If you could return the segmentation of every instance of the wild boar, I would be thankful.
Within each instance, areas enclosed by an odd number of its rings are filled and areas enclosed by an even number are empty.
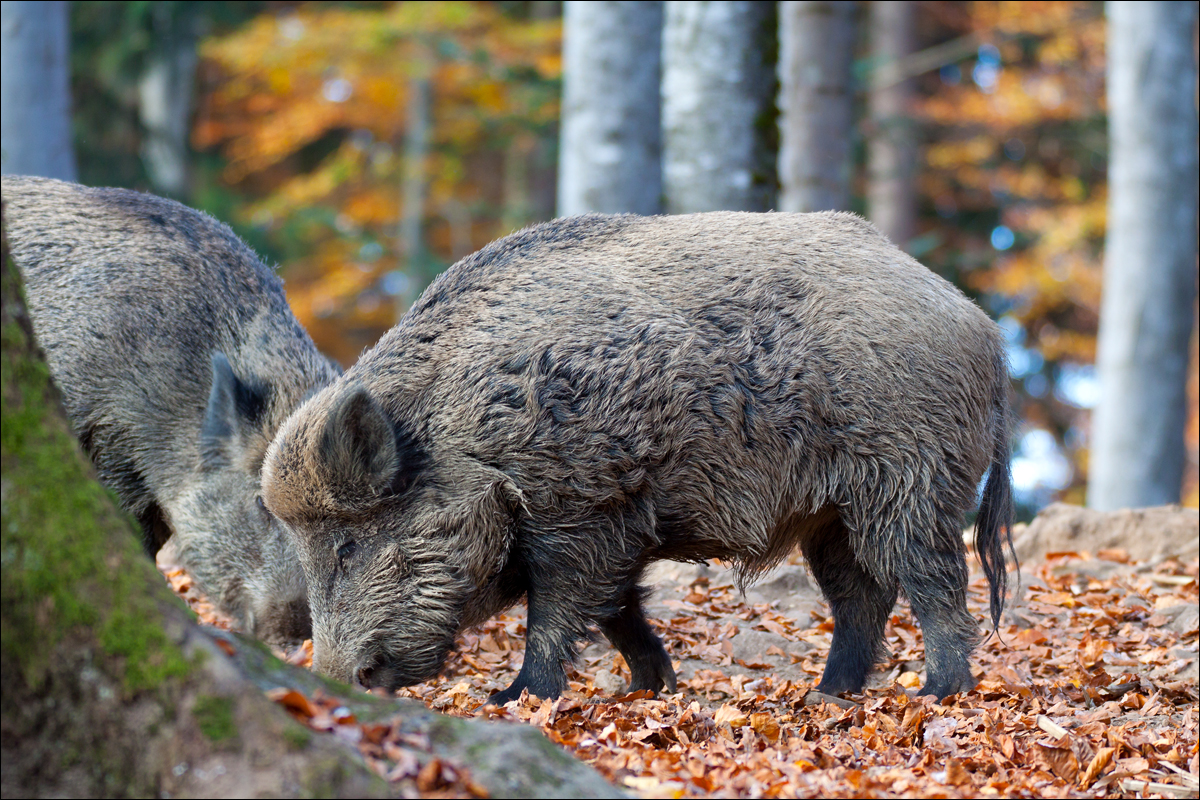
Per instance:
[[[335,678],[389,689],[434,677],[459,632],[525,597],[528,604],[526,654],[519,677],[493,701],[510,701],[525,689],[545,699],[559,695],[578,643],[596,626],[627,659],[633,691],[677,686],[670,658],[644,617],[639,579],[652,560],[724,559],[734,563],[743,586],[799,546],[831,606],[835,626],[821,691],[859,691],[882,646],[884,626],[901,590],[924,630],[930,694],[943,697],[975,685],[967,660],[979,637],[965,601],[968,575],[961,525],[987,469],[976,543],[991,586],[993,623],[1002,610],[1006,580],[1002,539],[1011,522],[1006,355],[1000,330],[977,306],[853,214],[708,213],[669,217],[587,215],[541,224],[499,240],[446,270],[374,349],[286,420],[268,451],[262,474],[264,502],[291,533],[308,581],[316,669]]]
[[[257,500],[263,455],[280,424],[311,392],[331,382],[341,370],[321,354],[290,311],[279,279],[224,224],[175,202],[126,190],[89,188],[53,180],[3,176],[2,189],[11,254],[23,277],[34,329],[75,430],[105,483],[142,526],[145,550],[152,556],[170,536],[182,563],[217,606],[257,637],[280,645],[306,639],[311,629],[303,573],[286,536]]]

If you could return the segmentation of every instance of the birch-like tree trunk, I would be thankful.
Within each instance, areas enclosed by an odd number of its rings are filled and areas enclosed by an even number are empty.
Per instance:
[[[717,210],[765,211],[773,205],[773,163],[761,125],[773,99],[773,64],[766,62],[774,5],[750,0],[689,0],[666,3],[663,38],[662,112],[663,139],[663,180],[667,213],[686,213]]]
[[[914,180],[917,151],[916,125],[911,108],[913,94],[912,81],[898,74],[899,61],[914,51],[914,3],[909,0],[880,0],[869,5],[871,57],[876,60],[868,97],[871,131],[868,141],[868,216],[881,231],[902,249],[916,233],[916,202]]]
[[[1185,454],[1186,378],[1196,290],[1198,186],[1200,182],[1194,48],[1197,18],[1196,3],[1156,2],[1109,2],[1108,10],[1108,101],[1110,148],[1108,225],[1097,361],[1102,396],[1094,416],[1088,501],[1093,508],[1109,509],[1179,502]]]
[[[640,0],[582,0],[564,3],[564,84],[559,161],[558,214],[562,216],[588,212],[656,214],[662,210],[660,76],[663,3]]]
[[[851,68],[855,41],[855,2],[817,2],[809,0],[786,0],[779,4],[779,29],[780,131],[779,174],[781,187],[780,208],[785,211],[801,212],[849,208],[852,163],[853,103]]]
[[[144,129],[142,160],[155,192],[186,199],[190,188],[190,158],[188,142],[196,71],[198,60],[193,14],[189,5],[159,4],[154,9],[154,49],[138,82],[139,116]]]
[[[6,0],[0,4],[0,172],[77,180],[70,116],[68,3],[59,1],[41,2]]]
[[[428,73],[415,76],[410,80],[408,110],[404,143],[404,167],[402,189],[403,202],[401,219],[399,224],[400,268],[407,278],[395,300],[395,316],[398,321],[412,304],[423,263],[423,225],[426,202],[427,180],[425,165],[432,123],[432,88]],[[421,59],[431,64],[432,55],[427,50]]]

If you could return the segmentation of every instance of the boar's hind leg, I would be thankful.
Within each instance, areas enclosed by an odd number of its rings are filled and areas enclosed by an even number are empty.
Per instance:
[[[909,540],[908,548],[901,554],[900,583],[922,628],[926,653],[927,681],[921,693],[935,695],[940,699],[950,694],[968,690],[977,684],[969,669],[969,656],[979,639],[976,621],[967,608],[966,596],[968,573],[958,525],[950,523],[933,544],[945,543],[946,549],[936,549],[921,541]]]
[[[661,641],[648,624],[642,606],[644,590],[634,585],[623,594],[619,611],[614,615],[600,621],[601,631],[624,657],[631,671],[630,692],[647,689],[656,694],[665,686],[673,694],[677,689],[676,676],[669,657]]]
[[[831,608],[834,625],[830,652],[818,690],[827,694],[861,691],[867,675],[881,654],[885,626],[897,597],[899,586],[882,584],[859,565],[851,546],[848,532],[840,519],[835,518],[818,533],[803,543],[802,547],[806,560]]]

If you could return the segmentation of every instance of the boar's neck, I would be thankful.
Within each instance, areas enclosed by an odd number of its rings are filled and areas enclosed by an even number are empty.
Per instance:
[[[511,558],[506,565],[469,598],[463,610],[461,629],[469,628],[482,623],[492,616],[513,606],[525,596],[527,589],[527,583],[517,566]]]

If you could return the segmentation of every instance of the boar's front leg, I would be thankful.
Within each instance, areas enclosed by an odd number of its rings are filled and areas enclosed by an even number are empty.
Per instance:
[[[526,649],[523,665],[516,679],[510,687],[491,696],[487,702],[500,705],[519,698],[523,689],[528,689],[531,694],[543,699],[556,699],[566,687],[565,665],[573,661],[576,653],[575,643],[587,635],[587,625],[578,605],[570,602],[570,595],[554,591],[553,584],[540,584],[532,579],[527,595]]]
[[[661,641],[648,624],[642,606],[643,597],[647,590],[635,585],[630,587],[622,597],[620,607],[617,613],[600,621],[601,631],[624,657],[631,671],[630,693],[646,689],[656,694],[665,686],[672,693],[677,691],[676,677],[670,658]]]

